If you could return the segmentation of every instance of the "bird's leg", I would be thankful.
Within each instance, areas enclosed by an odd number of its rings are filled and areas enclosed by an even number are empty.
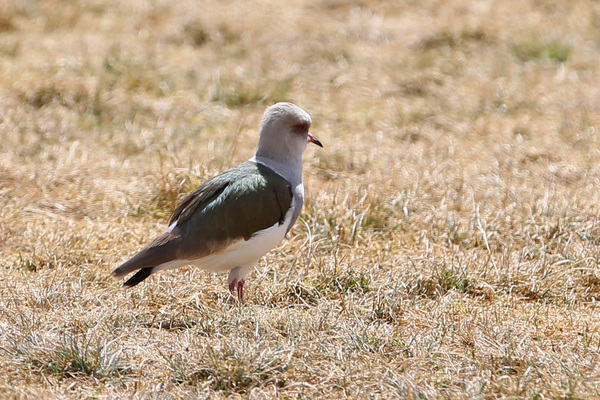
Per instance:
[[[229,290],[231,295],[230,300],[231,302],[235,301],[235,295],[237,284],[238,283],[237,280],[233,280],[233,281],[229,283]]]
[[[243,288],[245,281],[243,279],[239,281],[238,280],[234,280],[230,283],[229,284],[229,290],[233,299],[235,299],[235,295],[237,294],[238,302],[239,300],[240,304],[244,304],[243,293]]]
[[[237,289],[238,299],[241,305],[245,304],[243,293],[243,289],[245,281],[243,278],[242,280],[238,281]]]

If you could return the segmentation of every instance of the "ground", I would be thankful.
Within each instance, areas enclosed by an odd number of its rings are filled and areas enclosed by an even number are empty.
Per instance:
[[[424,1],[338,0],[257,1],[7,0],[0,5],[0,398],[252,398],[495,399],[600,398],[600,206],[600,4],[589,0]],[[247,305],[230,304],[225,275],[189,268],[162,272],[125,291],[109,273],[164,229],[174,206],[199,183],[253,155],[263,110],[276,101],[293,101],[313,115],[312,132],[325,147],[310,146],[305,153],[304,176],[308,200],[298,222],[281,245],[264,257],[247,281]]]

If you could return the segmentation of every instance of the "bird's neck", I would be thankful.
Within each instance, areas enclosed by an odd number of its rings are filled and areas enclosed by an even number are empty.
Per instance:
[[[292,158],[281,161],[268,157],[257,154],[248,161],[259,163],[270,168],[290,182],[293,187],[302,183],[302,158]]]

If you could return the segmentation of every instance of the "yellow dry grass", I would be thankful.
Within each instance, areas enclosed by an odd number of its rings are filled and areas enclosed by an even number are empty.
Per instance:
[[[7,0],[0,7],[0,398],[429,398],[571,398],[600,398],[600,267],[599,175],[600,171],[600,4],[587,0],[425,1],[390,2],[374,0],[222,1]],[[189,268],[157,274],[139,286],[124,292],[108,273],[161,231],[177,202],[199,182],[253,155],[261,113],[267,105],[280,100],[294,101],[313,115],[313,131],[326,148],[310,147],[305,155],[306,206],[298,223],[281,246],[267,255],[249,279],[247,307],[227,303],[226,277]]]

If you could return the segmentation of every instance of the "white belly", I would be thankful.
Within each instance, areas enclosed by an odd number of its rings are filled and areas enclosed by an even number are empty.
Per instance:
[[[191,264],[213,272],[217,272],[239,267],[254,266],[258,261],[262,257],[281,242],[286,233],[286,222],[282,224],[278,223],[268,228],[253,236],[248,240],[239,240],[228,247],[225,251],[212,254],[197,260],[190,261]]]
[[[293,214],[293,208],[290,208],[288,211],[282,224],[277,223],[270,227],[255,234],[248,240],[238,240],[222,251],[194,260],[175,260],[155,267],[155,270],[159,270],[175,268],[186,265],[191,265],[199,267],[212,272],[218,272],[243,267],[253,267],[258,261],[264,255],[279,244],[285,235]]]

